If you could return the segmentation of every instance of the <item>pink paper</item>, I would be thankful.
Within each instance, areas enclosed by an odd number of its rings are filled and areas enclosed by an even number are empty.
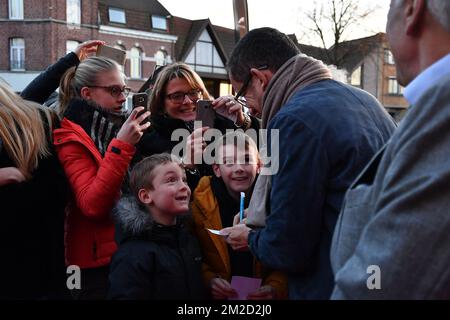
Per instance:
[[[238,276],[233,276],[231,280],[231,287],[236,291],[238,295],[233,298],[228,299],[231,300],[247,300],[247,296],[251,293],[255,292],[256,290],[260,288],[262,280],[259,278],[254,278]]]

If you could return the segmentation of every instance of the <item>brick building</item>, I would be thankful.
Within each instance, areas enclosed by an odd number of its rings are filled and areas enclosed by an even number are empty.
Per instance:
[[[82,42],[91,39],[105,40],[108,44],[125,50],[127,54],[124,70],[130,86],[135,91],[139,89],[151,73],[156,64],[165,64],[175,61],[184,61],[192,65],[204,80],[210,92],[215,96],[228,93],[231,89],[224,66],[235,43],[234,30],[213,26],[208,19],[195,21],[174,17],[156,0],[38,0],[0,0],[0,24],[3,31],[0,35],[0,76],[16,90],[20,91],[40,72],[59,58]]]
[[[327,49],[306,45],[299,43],[294,35],[290,35],[291,39],[295,42],[302,52],[321,60],[328,64],[335,64],[345,75],[343,81],[367,91],[373,95],[384,105],[386,109],[396,120],[400,120],[406,111],[408,104],[403,95],[403,88],[397,83],[395,63],[386,38],[385,33],[379,33],[372,36],[353,40],[340,43],[338,48],[331,47]]]

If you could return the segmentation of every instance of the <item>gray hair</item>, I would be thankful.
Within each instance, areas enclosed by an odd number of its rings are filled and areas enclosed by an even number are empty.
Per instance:
[[[450,1],[448,0],[427,0],[427,7],[430,12],[441,26],[448,32],[450,32]]]

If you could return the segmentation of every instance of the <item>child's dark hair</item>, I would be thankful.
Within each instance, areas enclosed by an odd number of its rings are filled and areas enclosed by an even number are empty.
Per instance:
[[[133,168],[130,175],[130,188],[133,195],[139,200],[138,194],[140,189],[154,189],[153,182],[155,174],[155,168],[160,165],[165,164],[172,162],[178,163],[183,170],[184,170],[183,166],[181,165],[181,161],[171,154],[165,153],[150,156],[145,158],[136,164]]]

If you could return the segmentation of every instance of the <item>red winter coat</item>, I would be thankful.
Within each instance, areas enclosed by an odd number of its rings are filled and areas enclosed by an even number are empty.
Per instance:
[[[53,134],[57,153],[72,190],[72,200],[66,211],[65,232],[65,257],[67,265],[77,265],[82,268],[90,268],[108,265],[112,256],[117,249],[114,239],[114,224],[110,213],[120,196],[120,190],[130,162],[135,152],[135,147],[116,138],[111,141],[103,159],[92,140],[80,126],[65,118],[61,121],[61,128],[55,130]]]

